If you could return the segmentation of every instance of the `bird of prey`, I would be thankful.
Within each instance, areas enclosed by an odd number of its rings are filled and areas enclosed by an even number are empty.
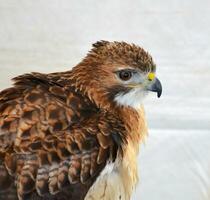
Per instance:
[[[149,91],[157,92],[157,97],[161,96],[162,89],[160,81],[156,77],[156,67],[151,56],[142,48],[136,45],[122,42],[97,41],[83,60],[71,70],[63,72],[45,74],[41,73],[30,73],[15,77],[13,86],[0,92],[0,200],[79,200],[129,200],[132,192],[138,180],[137,167],[137,157],[139,145],[148,131],[142,105],[142,101]]]

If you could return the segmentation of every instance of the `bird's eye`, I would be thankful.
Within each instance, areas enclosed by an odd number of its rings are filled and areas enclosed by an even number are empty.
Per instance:
[[[127,71],[123,70],[119,72],[119,78],[124,81],[128,81],[132,76],[132,72],[131,71]]]

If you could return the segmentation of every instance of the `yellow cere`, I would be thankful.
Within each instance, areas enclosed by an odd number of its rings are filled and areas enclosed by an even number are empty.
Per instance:
[[[152,73],[152,72],[148,74],[148,78],[151,82],[155,77],[155,73]]]

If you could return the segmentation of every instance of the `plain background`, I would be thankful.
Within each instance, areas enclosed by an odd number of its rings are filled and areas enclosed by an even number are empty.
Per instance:
[[[68,0],[0,0],[0,90],[11,85],[10,79],[15,76],[30,71],[49,72],[68,70],[80,61],[91,47],[91,44],[98,40],[114,40],[131,42],[142,46],[151,53],[157,65],[157,74],[163,85],[163,93],[161,98],[157,99],[155,95],[151,95],[146,99],[145,104],[149,128],[149,137],[146,142],[141,148],[139,159],[140,180],[132,200],[205,200],[210,199],[210,46],[210,0],[141,0],[137,1],[111,0],[104,1],[94,0],[83,0],[78,1]]]

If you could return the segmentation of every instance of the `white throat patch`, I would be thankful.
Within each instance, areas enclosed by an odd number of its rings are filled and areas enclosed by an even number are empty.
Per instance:
[[[138,109],[141,105],[143,100],[146,96],[148,93],[147,91],[143,90],[141,89],[143,88],[133,88],[132,90],[127,93],[123,94],[123,93],[118,94],[115,98],[114,100],[120,105],[133,107],[134,109]]]

